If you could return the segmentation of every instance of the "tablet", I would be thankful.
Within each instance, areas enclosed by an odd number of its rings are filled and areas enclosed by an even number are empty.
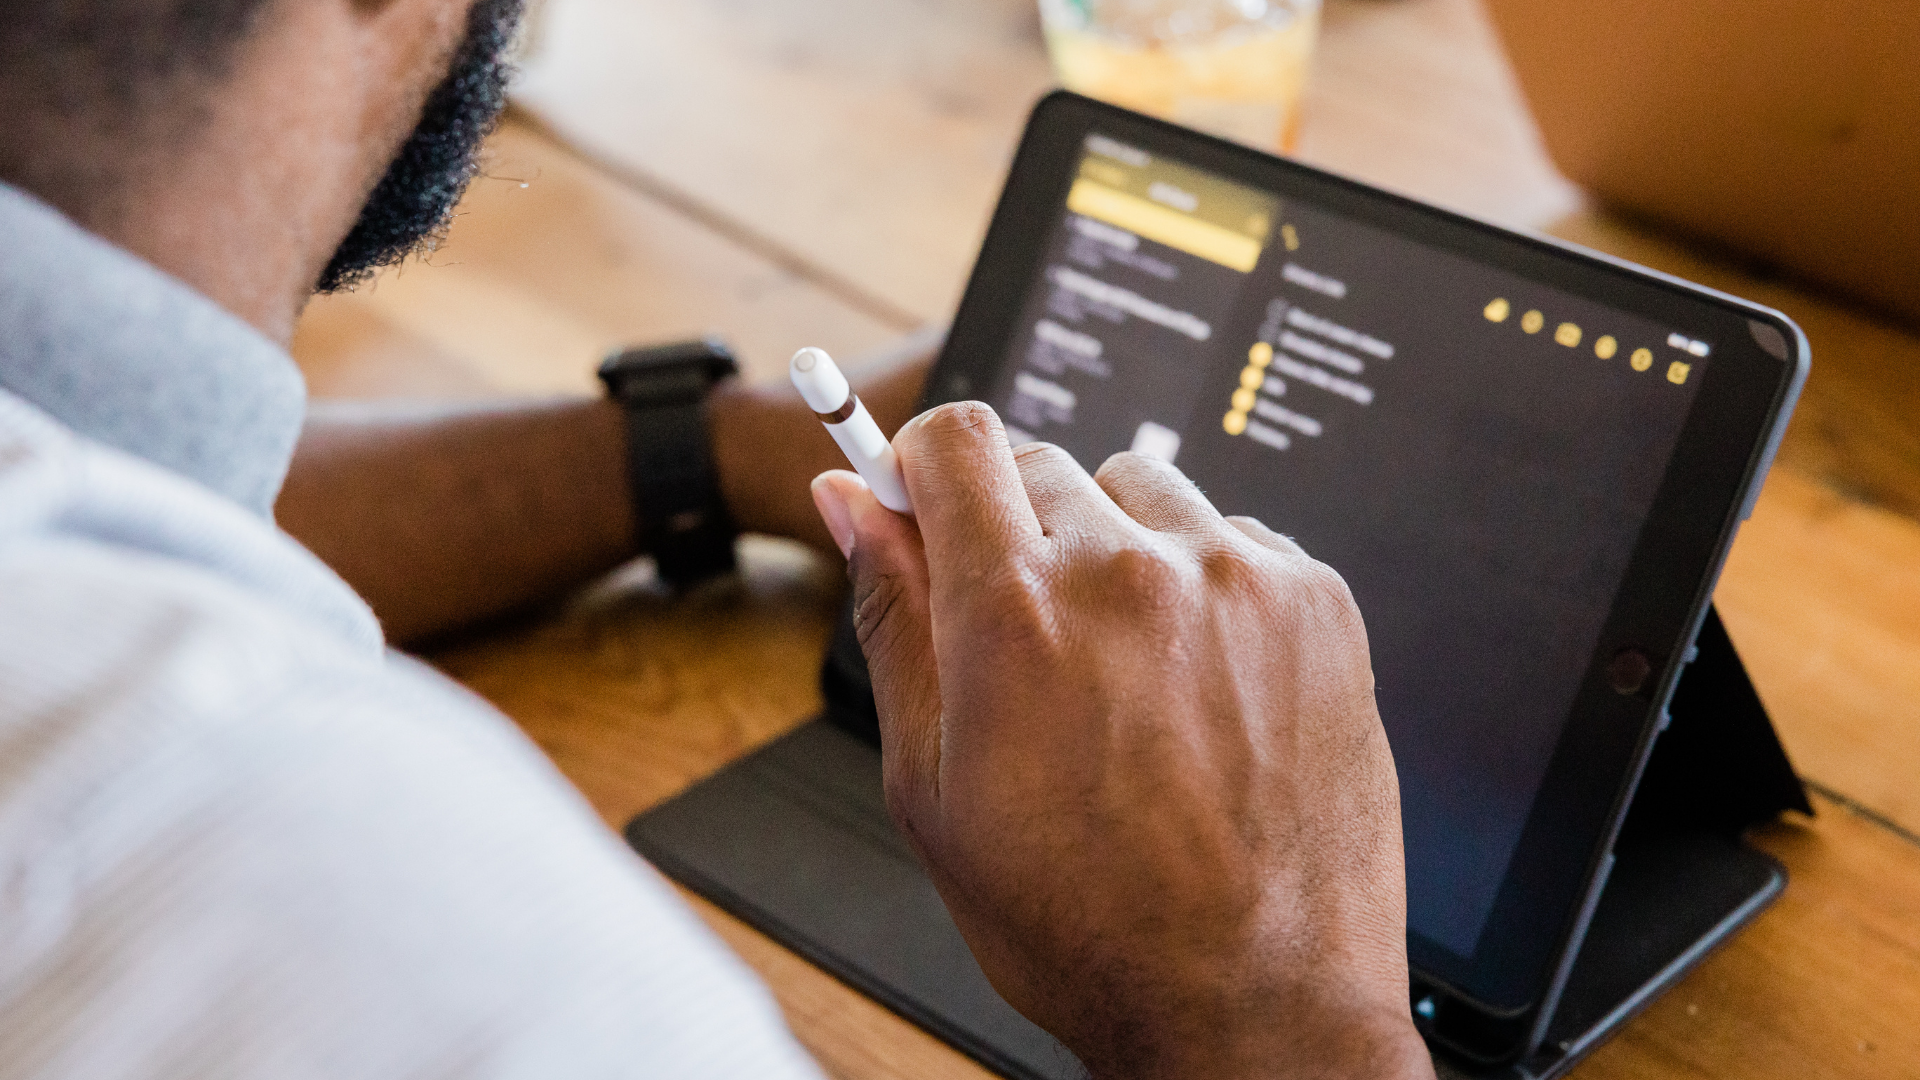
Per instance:
[[[1345,576],[1368,626],[1379,704],[1399,773],[1408,879],[1409,951],[1418,984],[1494,1019],[1524,1017],[1549,1004],[1605,878],[1611,844],[1704,614],[1720,564],[1757,491],[1808,367],[1806,338],[1782,314],[1551,240],[1521,235],[1063,92],[1039,104],[928,390],[930,403],[978,397],[996,407],[1014,441],[1045,440],[1066,448],[1089,470],[1123,450],[1174,461],[1228,514],[1254,515]]]

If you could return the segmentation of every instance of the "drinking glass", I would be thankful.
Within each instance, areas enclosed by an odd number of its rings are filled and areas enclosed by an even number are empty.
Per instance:
[[[1296,146],[1301,98],[1318,29],[1321,0],[1039,0],[1050,55],[1058,79],[1071,90],[1270,151],[1289,152]]]

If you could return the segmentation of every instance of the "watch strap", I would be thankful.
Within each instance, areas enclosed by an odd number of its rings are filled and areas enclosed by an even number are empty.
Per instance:
[[[628,350],[610,357],[599,372],[612,397],[622,405],[626,420],[628,469],[640,542],[655,558],[660,578],[677,588],[734,570],[736,528],[725,506],[713,458],[708,418],[708,397],[713,386],[739,369],[730,352],[718,342],[707,340]]]

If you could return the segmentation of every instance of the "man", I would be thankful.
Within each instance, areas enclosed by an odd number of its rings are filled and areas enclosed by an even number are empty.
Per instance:
[[[766,996],[504,719],[420,667],[385,652],[372,610],[270,518],[290,458],[282,518],[368,591],[394,633],[421,634],[592,575],[650,544],[684,561],[687,535],[715,538],[717,521],[831,540],[850,560],[860,632],[880,698],[890,803],[995,986],[1103,1076],[1430,1076],[1408,1009],[1398,805],[1359,618],[1340,579],[1255,521],[1223,519],[1172,467],[1121,454],[1091,477],[1053,447],[1013,449],[985,406],[947,406],[905,424],[896,440],[918,521],[890,514],[844,471],[806,482],[831,452],[799,402],[719,381],[703,409],[712,455],[677,489],[625,464],[652,451],[624,438],[621,407],[590,400],[435,413],[371,410],[303,422],[303,390],[283,347],[306,296],[401,258],[443,226],[498,105],[518,0],[3,0],[0,10],[0,680],[0,1077],[809,1076]],[[918,370],[907,363],[868,390],[884,418],[904,415]],[[686,518],[688,491],[721,505]]]

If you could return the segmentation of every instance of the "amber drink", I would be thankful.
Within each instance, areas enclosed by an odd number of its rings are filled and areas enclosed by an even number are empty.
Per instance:
[[[1040,0],[1047,41],[1055,73],[1068,89],[1270,151],[1291,152],[1297,141],[1301,98],[1318,29],[1321,0]]]

